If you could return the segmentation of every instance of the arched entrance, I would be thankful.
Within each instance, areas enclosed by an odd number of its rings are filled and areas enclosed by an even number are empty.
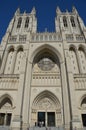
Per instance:
[[[13,103],[12,105],[11,97],[10,96],[6,94],[7,95],[3,95],[0,99],[0,126],[4,126],[2,125],[6,126],[10,126],[12,117],[12,111]]]
[[[42,50],[38,52],[34,58],[32,66],[32,71],[31,88],[31,93],[30,112],[31,116],[30,117],[30,122],[31,126],[37,125],[48,126],[58,126],[62,125],[62,119],[63,113],[61,113],[62,101],[62,95],[61,78],[60,61],[58,57],[53,51],[48,48],[43,48]],[[60,99],[60,103],[59,101],[58,99]]]
[[[53,126],[57,126],[57,122],[58,122],[58,126],[61,122],[61,108],[60,103],[56,96],[52,93],[48,91],[43,91],[45,92],[41,92],[34,100],[32,106],[32,117],[31,115],[32,121],[33,123],[37,123],[35,125],[41,126],[39,125],[46,126],[50,126],[48,127]]]
[[[82,123],[83,127],[86,127],[86,95],[85,95],[81,102],[81,107],[80,105],[81,109],[81,113]]]

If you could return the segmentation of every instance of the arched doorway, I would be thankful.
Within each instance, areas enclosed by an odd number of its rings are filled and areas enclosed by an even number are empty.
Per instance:
[[[83,127],[86,127],[86,96],[82,99],[81,104],[81,111],[82,123]]]
[[[58,126],[61,121],[61,108],[60,103],[56,96],[52,93],[48,91],[43,91],[45,92],[42,92],[38,95],[37,96],[34,100],[32,106],[32,117],[31,117],[33,122],[37,124],[35,125],[41,126],[39,125],[46,126],[50,126],[48,127],[52,126],[56,126],[57,121],[58,122]]]
[[[3,99],[0,99],[1,103],[0,101],[0,126],[5,125],[6,126],[10,126],[11,122],[12,114],[12,106],[13,106],[12,102],[9,97],[11,97],[9,95],[5,95],[1,98]]]
[[[31,111],[30,122],[31,126],[34,126],[35,123],[37,123],[37,125],[41,125],[40,124],[44,126],[58,126],[62,125],[62,124],[63,113],[61,113],[62,101],[62,89],[61,84],[60,65],[60,61],[57,55],[52,51],[48,48],[44,48],[44,49],[38,52],[34,58],[32,68],[32,72],[31,89],[31,95],[30,100],[31,98],[30,107],[31,108],[30,111]],[[60,98],[60,104],[59,102],[58,98],[59,100]]]
[[[41,86],[45,87],[46,86],[50,87],[51,85],[53,86],[57,86],[55,87],[59,86],[61,87],[60,71],[60,64],[59,59],[56,55],[56,54],[52,52],[52,51],[47,48],[46,48],[42,50],[38,53],[37,54],[34,58],[33,62],[32,73],[32,81],[31,85],[34,86]]]

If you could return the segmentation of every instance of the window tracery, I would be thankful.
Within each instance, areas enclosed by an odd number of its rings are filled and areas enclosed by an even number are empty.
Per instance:
[[[64,15],[63,20],[64,27],[68,27],[67,20],[67,19]]]
[[[73,15],[70,19],[72,27],[76,27],[74,18]]]
[[[18,20],[17,28],[20,28],[21,26],[22,20],[21,16]]]
[[[46,71],[48,71],[52,69],[55,65],[55,64],[50,58],[46,57],[43,58],[39,60],[41,61],[38,62],[38,66],[41,70]]]
[[[25,28],[28,28],[29,24],[29,18],[27,16],[25,23]]]

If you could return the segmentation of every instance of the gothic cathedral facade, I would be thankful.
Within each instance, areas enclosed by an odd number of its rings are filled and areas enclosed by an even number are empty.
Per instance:
[[[2,39],[0,47],[0,68],[1,66],[0,73],[0,126],[9,126],[13,130],[27,130],[27,129],[35,126],[52,127],[62,127],[68,130],[75,128],[81,128],[86,127],[86,28],[84,24],[75,7],[73,7],[71,12],[65,11],[67,12],[63,12],[58,8],[56,9],[55,28],[55,32],[47,32],[47,31],[39,33],[37,31],[37,24],[36,11],[34,7],[30,13],[25,12],[21,14],[19,9],[15,12],[14,16],[11,21],[3,38]]]

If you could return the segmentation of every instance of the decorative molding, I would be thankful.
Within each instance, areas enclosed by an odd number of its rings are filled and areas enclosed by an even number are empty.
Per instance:
[[[11,77],[13,78],[9,77],[11,78],[7,77],[8,78],[4,77],[2,78],[0,78],[0,90],[17,90],[18,88],[19,83],[19,79],[17,78],[15,78]]]
[[[60,33],[50,33],[47,32],[43,33],[36,33],[31,35],[31,42],[41,42],[48,41],[46,42],[50,41],[48,42],[55,41],[62,41],[62,38]]]

